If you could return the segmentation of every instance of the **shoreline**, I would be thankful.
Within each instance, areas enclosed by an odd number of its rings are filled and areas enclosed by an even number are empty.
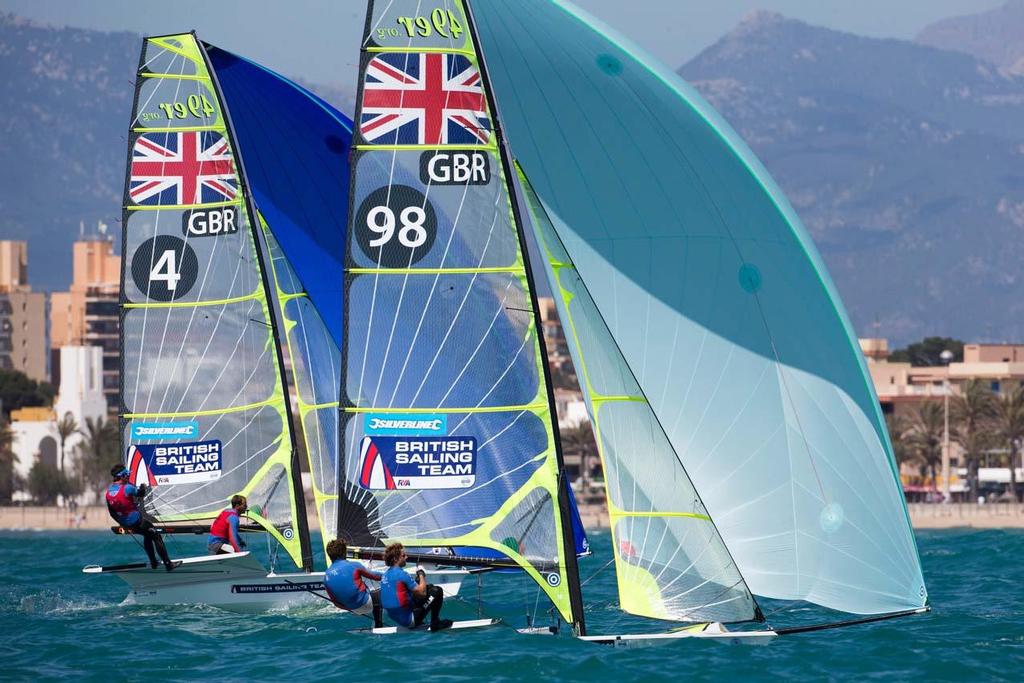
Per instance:
[[[966,528],[991,529],[1024,529],[1024,505],[1007,503],[969,504],[935,504],[916,503],[907,505],[914,530]],[[80,506],[74,515],[68,509],[55,506],[0,506],[0,531],[43,531],[108,530],[113,524],[104,506]],[[580,512],[584,527],[589,531],[608,530],[608,519],[604,505],[580,506]],[[315,519],[315,511],[308,510],[310,517]]]

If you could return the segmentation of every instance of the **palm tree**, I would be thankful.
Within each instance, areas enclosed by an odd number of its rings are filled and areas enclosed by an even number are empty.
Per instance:
[[[911,462],[914,456],[912,446],[909,440],[911,427],[911,423],[905,416],[890,413],[885,415],[886,424],[896,461],[898,467]]]
[[[86,419],[85,429],[77,431],[83,437],[77,448],[80,454],[79,465],[79,473],[84,484],[92,488],[101,487],[106,480],[110,464],[117,459],[118,443],[118,435],[115,423],[102,417]]]
[[[912,416],[912,427],[908,440],[917,457],[921,462],[923,467],[929,471],[933,488],[938,488],[937,475],[937,468],[942,460],[942,448],[944,437],[944,409],[939,403],[928,402],[919,406]]]
[[[65,444],[67,439],[74,434],[78,432],[79,428],[77,421],[71,413],[67,412],[56,424],[59,437],[60,451],[60,472],[65,474]]]
[[[996,436],[1008,453],[1007,457],[1010,474],[1010,480],[1009,492],[1012,497],[1013,502],[1018,502],[1016,472],[1021,443],[1024,439],[1024,385],[1019,385],[1013,390],[1002,394],[996,402],[993,425]]]
[[[967,381],[961,386],[961,392],[951,398],[951,437],[964,451],[968,474],[968,486],[971,498],[976,498],[978,491],[978,469],[982,453],[990,447],[993,441],[990,424],[995,412],[995,396],[987,383],[983,380],[975,378]]]
[[[0,502],[10,503],[15,488],[14,484],[15,478],[14,466],[18,462],[18,458],[13,449],[13,445],[16,438],[8,422],[4,421],[0,423]]]

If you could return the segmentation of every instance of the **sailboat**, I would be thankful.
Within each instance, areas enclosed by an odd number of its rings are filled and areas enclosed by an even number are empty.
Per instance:
[[[131,586],[130,601],[147,604],[202,603],[246,611],[317,602],[324,574],[315,570],[299,455],[306,454],[323,543],[335,537],[339,330],[328,325],[340,301],[339,287],[324,284],[340,281],[351,121],[315,95],[253,63],[197,40],[193,33],[144,39],[133,108],[123,216],[121,439],[132,482],[153,487],[144,505],[164,534],[203,534],[234,493],[246,495],[251,506],[245,530],[267,536],[272,565],[268,568],[248,552],[182,558],[172,572],[151,570],[144,564],[85,567],[86,574],[114,574]],[[449,594],[455,594],[467,570],[426,567],[429,577]],[[297,571],[278,572],[278,548],[294,562]],[[253,177],[247,176],[240,149],[252,150]]]
[[[460,548],[459,561],[472,562],[479,548],[498,555],[491,565],[517,565],[536,582],[577,637],[600,643],[637,645],[691,638],[758,639],[918,614],[928,609],[927,593],[887,431],[851,326],[815,247],[781,192],[744,143],[695,91],[595,20],[562,0],[441,0],[428,6],[409,0],[370,1],[362,45],[344,287],[344,328],[368,330],[366,339],[343,338],[340,442],[347,526],[372,557],[385,542]],[[638,631],[589,635],[570,525],[565,480],[527,244],[532,238],[542,253],[539,266],[555,295],[604,465],[620,609],[639,618]],[[774,628],[794,605],[845,612],[853,618]],[[372,426],[381,420],[434,420],[434,432],[378,437]]]

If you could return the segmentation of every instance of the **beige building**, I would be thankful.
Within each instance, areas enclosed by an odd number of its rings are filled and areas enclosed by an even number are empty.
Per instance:
[[[82,345],[85,341],[87,333],[86,308],[87,298],[117,301],[119,296],[120,266],[120,257],[114,254],[112,242],[106,239],[94,238],[76,241],[73,246],[73,279],[69,292],[53,292],[51,299],[51,347],[56,349],[67,345]]]
[[[860,344],[868,363],[873,382],[884,412],[900,414],[905,411],[899,406],[912,406],[928,400],[942,400],[946,394],[946,382],[949,381],[949,391],[955,394],[961,384],[967,380],[979,378],[988,381],[994,392],[1001,393],[1024,382],[1024,345],[988,344],[964,344],[963,362],[953,362],[946,366],[923,367],[904,362],[889,362],[887,344],[885,339],[861,339]]]
[[[963,383],[974,378],[987,381],[993,392],[1000,394],[1012,389],[1024,382],[1024,345],[996,344],[964,344],[963,361],[950,363],[946,366],[914,366],[906,362],[891,362],[887,360],[889,351],[886,339],[860,339],[860,346],[868,362],[868,366],[883,412],[887,414],[911,416],[923,402],[945,402],[947,398],[958,394]],[[950,443],[950,457],[953,467],[950,473],[950,491],[954,493],[964,490],[964,483],[956,470],[962,466],[959,447],[954,443]],[[906,467],[902,473],[905,486],[923,485],[918,472]],[[945,482],[937,482],[940,489]]]
[[[19,371],[38,382],[50,382],[50,375],[48,363],[47,338],[46,294],[41,292],[12,292],[0,294],[0,367]]]
[[[1,240],[0,245],[0,288],[4,291],[20,291],[28,286],[28,267],[27,242],[19,241]]]
[[[45,293],[33,293],[28,283],[27,242],[2,240],[0,244],[0,368],[20,371],[34,380],[46,382],[50,380],[47,347],[47,302]]]
[[[116,411],[119,379],[119,288],[121,260],[113,251],[113,244],[108,238],[95,237],[81,239],[73,244],[73,280],[69,292],[56,292],[51,295],[50,323],[51,345],[54,361],[53,382],[60,383],[60,368],[57,359],[58,349],[65,346],[95,346],[103,349],[103,388],[111,411]]]

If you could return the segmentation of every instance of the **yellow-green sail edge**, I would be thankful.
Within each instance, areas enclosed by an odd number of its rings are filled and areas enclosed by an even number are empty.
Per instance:
[[[248,496],[251,505],[276,494],[283,484],[287,489],[287,519],[271,520],[266,509],[247,515],[276,539],[299,567],[311,568],[304,504],[298,492],[292,427],[280,357],[275,339],[275,316],[270,307],[262,255],[248,206],[248,191],[219,90],[202,48],[193,34],[178,34],[144,39],[132,121],[124,204],[121,306],[126,323],[122,325],[122,364],[121,439],[135,441],[132,422],[140,420],[158,424],[191,418],[197,438],[221,437],[223,447],[247,456],[244,429],[251,424],[280,424],[279,432],[266,437],[261,461],[245,468],[256,470],[236,487],[219,486],[217,498],[190,497],[176,486],[156,486],[149,502],[152,514],[162,522],[205,521],[217,515],[235,493]],[[246,381],[226,405],[209,406],[224,370],[198,406],[188,406],[183,395],[174,406],[173,375],[186,372],[195,359],[183,357],[187,339],[165,343],[171,322],[186,323],[185,338],[204,320],[237,317],[243,309],[252,313],[235,346],[247,335],[260,359],[269,354],[272,371],[264,393],[239,397],[248,385]],[[177,200],[158,195],[155,202],[137,198],[136,153],[140,139],[186,149],[194,140],[186,134],[196,132],[196,153],[212,151],[204,148],[209,140],[227,141],[220,154],[232,164],[234,195],[217,201],[183,198],[186,184],[183,177]],[[185,263],[199,251],[208,260],[186,287],[153,298],[154,268],[143,291],[136,262],[152,267],[160,244],[169,245],[175,257],[168,264]],[[193,210],[236,210],[240,224],[231,236],[193,238],[181,220]],[[154,387],[150,387],[145,403],[136,406],[147,384],[157,384],[160,378],[146,375],[142,350],[146,347],[148,318],[157,326],[162,315],[164,321],[156,359],[146,367],[170,370],[157,405],[153,406]],[[213,284],[225,275],[215,267],[229,245],[218,251],[203,246],[203,240],[221,240],[239,248],[232,258],[243,262],[229,286]],[[180,285],[184,266],[168,265],[163,277]],[[238,418],[245,426],[231,436],[216,431]],[[191,487],[194,491],[218,489],[213,481]],[[204,356],[191,374],[188,387],[199,374]],[[148,247],[143,238],[162,239]],[[222,294],[202,296],[207,288]],[[164,212],[173,214],[160,225]],[[137,344],[138,360],[130,355]],[[213,326],[208,348],[218,328]]]
[[[586,403],[606,481],[605,493],[608,510],[620,606],[627,613],[656,619],[705,623],[712,621],[746,621],[760,618],[760,611],[683,468],[679,464],[646,399],[600,321],[586,316],[595,312],[586,287],[560,242],[554,227],[521,166],[516,162],[517,179],[523,189],[533,229],[554,293],[554,297]],[[659,496],[644,493],[645,480],[625,465],[615,438],[603,433],[607,411],[615,406],[624,407],[638,431],[630,433],[632,452],[643,452],[648,460],[641,468],[658,477],[674,477],[679,486]],[[681,534],[683,542],[695,535],[704,543],[673,546]],[[593,374],[583,348],[591,349],[598,369]],[[666,546],[673,560],[663,564],[655,560]],[[659,541],[649,552],[647,545],[652,536]],[[650,431],[652,437],[635,436]]]
[[[331,460],[334,452],[321,453],[322,443],[314,437],[307,425],[307,418],[317,419],[318,411],[330,409],[336,411],[339,405],[338,401],[318,402],[312,376],[305,370],[304,365],[312,360],[308,354],[303,354],[300,348],[299,326],[304,321],[288,312],[288,303],[301,300],[309,303],[310,299],[293,272],[281,272],[291,267],[261,212],[257,212],[262,231],[270,249],[271,256],[269,269],[272,273],[279,315],[285,331],[281,341],[287,352],[295,388],[295,404],[299,417],[300,429],[311,475],[323,466],[316,454]],[[338,495],[324,490],[324,486],[319,485],[315,475],[310,477],[310,485],[321,531],[321,540],[326,556],[326,546],[334,538],[336,520],[328,512],[330,504],[338,500]],[[333,480],[335,475],[331,472],[326,474]],[[309,332],[303,331],[304,336]]]

